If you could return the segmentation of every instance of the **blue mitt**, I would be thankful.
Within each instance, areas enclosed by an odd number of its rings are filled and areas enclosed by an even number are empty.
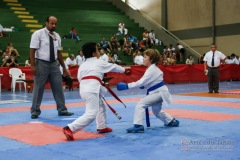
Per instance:
[[[127,84],[123,82],[119,82],[117,85],[117,90],[119,90],[120,91],[129,89]]]

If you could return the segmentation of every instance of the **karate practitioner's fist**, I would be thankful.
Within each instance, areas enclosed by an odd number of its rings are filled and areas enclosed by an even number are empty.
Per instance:
[[[119,82],[117,85],[117,90],[122,91],[123,90],[127,90],[128,89],[128,85],[127,84],[123,82]]]

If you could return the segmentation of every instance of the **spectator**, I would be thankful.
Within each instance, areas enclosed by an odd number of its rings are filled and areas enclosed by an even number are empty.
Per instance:
[[[181,45],[178,43],[177,42],[177,46],[179,53],[180,61],[182,62],[184,58],[183,59],[185,52],[185,48]]]
[[[142,35],[143,39],[142,39],[145,47],[146,46],[149,44],[150,40],[149,36],[149,32],[145,29]]]
[[[30,60],[30,56],[25,62],[25,67],[30,67],[31,65]]]
[[[132,44],[127,38],[126,41],[124,43],[122,47],[122,52],[123,50],[124,54],[131,55],[132,49]]]
[[[109,61],[109,57],[108,56],[105,52],[104,49],[100,49],[99,52],[100,52],[100,56],[99,59],[100,59],[107,62]]]
[[[84,61],[85,63],[85,58],[81,49],[79,52],[78,50],[78,54],[76,58],[76,62],[79,67]]]
[[[149,37],[151,45],[151,46],[156,45],[156,46],[160,45],[160,42],[155,36],[154,30],[151,30],[150,34],[149,32]]]
[[[66,60],[66,65],[70,66],[68,67],[73,67],[78,66],[78,65],[75,58],[74,54],[70,54],[68,58]]]
[[[193,65],[194,64],[194,60],[191,55],[189,55],[186,61],[186,64],[189,65]]]
[[[122,34],[126,35],[128,33],[128,29],[124,27],[126,26],[125,25],[123,21],[121,22],[120,22],[118,26],[118,31],[119,29],[120,34]]]
[[[233,62],[231,58],[231,56],[227,56],[226,60],[225,61],[226,64],[232,64]]]
[[[169,57],[167,59],[168,65],[175,65],[176,63],[176,56],[173,54],[169,54]]]
[[[233,54],[232,52],[231,57],[233,64],[235,64],[239,65],[239,61],[236,56],[234,52]]]
[[[137,65],[143,65],[143,57],[141,52],[139,51],[138,50],[137,54],[134,59],[134,64]]]
[[[198,64],[204,64],[203,58],[204,60],[205,53],[199,57],[198,60]]]
[[[110,50],[108,49],[112,50],[112,48],[111,43],[104,38],[101,39],[103,40],[99,43],[102,49],[103,48],[105,50]]]
[[[4,53],[2,55],[2,63],[3,61],[2,67],[5,67],[6,65],[6,63],[9,58],[11,54],[11,50],[8,48],[6,48]]]
[[[6,62],[6,66],[9,67],[18,67],[19,65],[17,60],[13,54],[12,55],[11,53],[10,58],[8,58],[8,60]]]
[[[120,59],[119,60],[119,56],[117,52],[115,50],[112,54],[113,56],[112,57],[113,63],[120,64],[122,63]]]
[[[20,56],[17,50],[17,48],[16,50],[13,46],[13,43],[11,42],[9,42],[7,47],[10,49],[12,55],[13,53],[16,58],[16,56],[19,57]]]
[[[78,43],[80,41],[82,40],[79,38],[79,37],[76,29],[72,27],[72,28],[69,33],[69,35],[65,35],[63,36],[64,40],[65,38],[76,39]]]
[[[0,23],[0,37],[3,37],[3,32],[2,34],[3,30],[3,27]]]
[[[113,33],[113,37],[112,35],[110,42],[113,50],[117,51],[118,49],[119,44],[118,40],[115,33],[114,35]]]
[[[128,39],[132,44],[132,46],[134,50],[138,49],[138,46],[139,42],[137,38],[138,37],[136,37],[131,34],[130,33]]]

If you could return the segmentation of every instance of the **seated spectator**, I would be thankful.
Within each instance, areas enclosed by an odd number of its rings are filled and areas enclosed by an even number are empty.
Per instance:
[[[236,56],[234,52],[233,54],[232,52],[231,57],[233,64],[235,64],[239,65],[239,61]]]
[[[20,56],[17,50],[17,48],[16,50],[13,46],[13,43],[11,42],[9,42],[7,47],[10,49],[12,55],[13,53],[16,58],[16,56],[19,57]]]
[[[175,54],[176,49],[171,45],[173,44],[169,44],[169,46],[167,50],[168,50],[168,52]]]
[[[3,37],[3,32],[2,34],[3,30],[3,27],[0,23],[0,37]]]
[[[165,65],[169,65],[167,55],[165,54],[163,54],[162,65],[167,66]]]
[[[74,67],[78,66],[78,65],[75,58],[74,54],[70,54],[68,58],[66,60],[66,65],[68,65],[70,67]]]
[[[116,51],[112,53],[112,57],[113,63],[120,64],[122,64],[121,59],[120,61],[119,56],[117,52]]]
[[[122,49],[123,53],[129,55],[131,55],[132,49],[132,44],[127,38],[122,47]]]
[[[112,50],[112,48],[111,43],[104,38],[101,39],[103,40],[99,43],[102,49],[103,48],[105,50]]]
[[[63,82],[65,82],[65,86],[63,86],[63,89],[67,88],[65,87],[68,86],[69,88],[69,92],[71,90],[73,81],[71,76],[69,76],[64,74],[62,66],[60,64],[59,68],[62,75]],[[64,61],[65,66],[69,73],[71,74],[69,70],[69,68],[67,64],[66,65],[66,61]]]
[[[175,65],[176,63],[176,59],[175,55],[171,54],[169,54],[169,57],[167,59],[168,65]]]
[[[119,44],[118,40],[115,33],[114,35],[113,33],[113,37],[112,35],[110,42],[113,50],[117,51],[118,49]]]
[[[139,42],[137,38],[131,34],[130,33],[128,39],[132,44],[132,46],[134,50],[138,49],[138,46]]]
[[[0,66],[5,67],[6,65],[6,63],[9,58],[11,54],[11,51],[8,47],[7,49],[6,47],[5,52],[3,52],[2,57],[2,63],[4,63]]]
[[[226,60],[225,61],[226,64],[233,64],[233,62],[231,58],[231,56],[227,56]]]
[[[78,54],[76,58],[76,61],[79,67],[83,62],[85,62],[86,59],[85,58],[81,49],[79,52],[78,50]]]
[[[65,35],[63,36],[64,40],[66,38],[74,39],[77,39],[77,42],[81,41],[81,39],[79,37],[76,29],[72,27],[72,29],[70,31],[69,35]]]
[[[142,39],[145,46],[148,46],[150,41],[149,34],[149,32],[145,29],[142,35],[143,38]]]
[[[25,67],[30,67],[31,65],[30,60],[30,56],[25,62]]]
[[[13,54],[12,53],[6,62],[6,66],[9,67],[18,67],[19,65],[17,60]]]
[[[134,58],[134,64],[137,65],[143,65],[143,57],[141,52],[139,51],[138,51],[136,56]]]
[[[149,37],[151,46],[156,45],[156,46],[160,45],[160,42],[155,36],[154,30],[151,30],[149,34]]]
[[[100,53],[100,57],[98,58],[104,60],[102,61],[107,61],[108,62],[109,61],[109,57],[108,56],[105,52],[104,49],[100,49],[99,51]]]
[[[186,64],[189,65],[193,65],[194,64],[194,60],[191,55],[189,55],[186,61]]]
[[[128,33],[128,29],[124,27],[126,26],[125,25],[123,21],[121,22],[120,22],[118,26],[118,30],[120,33],[121,34],[127,35],[126,34]]]

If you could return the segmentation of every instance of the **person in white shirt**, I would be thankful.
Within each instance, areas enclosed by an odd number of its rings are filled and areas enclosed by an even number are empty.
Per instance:
[[[42,100],[45,87],[46,81],[49,80],[54,97],[57,105],[58,115],[61,116],[70,116],[74,114],[68,111],[65,105],[65,98],[63,93],[62,84],[62,76],[59,69],[59,65],[63,66],[63,71],[65,75],[70,75],[66,68],[62,57],[61,48],[61,38],[58,33],[55,32],[57,24],[57,18],[53,16],[46,17],[46,27],[38,30],[33,33],[31,38],[30,47],[30,54],[31,70],[34,77],[34,86],[32,99],[31,116],[32,119],[36,119],[41,113],[40,107]]]
[[[231,54],[232,64],[235,64],[239,65],[239,61],[236,56],[235,53],[233,53]]]
[[[75,58],[74,54],[70,54],[68,58],[66,60],[66,64],[71,67],[73,67],[78,66],[78,65]]]
[[[208,85],[209,93],[213,93],[213,90],[215,93],[219,93],[219,83],[220,71],[219,67],[221,63],[221,59],[223,62],[222,64],[225,64],[226,56],[221,52],[217,50],[217,46],[213,43],[211,46],[211,51],[207,52],[204,57],[203,62],[204,60],[204,71],[205,75],[208,75]]]
[[[109,57],[108,56],[105,52],[104,49],[100,49],[100,55],[99,59],[100,59],[107,62],[109,61]]]
[[[124,22],[123,21],[119,23],[118,28],[119,32],[122,34],[127,35],[128,34],[128,30],[125,26]]]
[[[164,83],[163,78],[163,73],[157,65],[159,61],[160,57],[160,55],[158,51],[154,49],[147,49],[144,53],[144,64],[147,68],[144,74],[141,78],[141,79],[135,82],[129,83],[127,84],[123,82],[118,83],[116,88],[120,91],[134,88],[147,89],[147,95],[138,102],[135,108],[133,124],[135,125],[132,127],[127,129],[127,133],[135,133],[144,132],[143,119],[145,113],[145,109],[151,106],[153,114],[159,119],[164,122],[165,126],[174,127],[180,126],[179,125],[179,121],[174,118],[170,115],[162,110],[162,105],[163,101],[167,106],[171,103],[172,99],[172,97],[167,87]]]
[[[107,127],[106,120],[106,109],[105,104],[102,97],[106,92],[106,88],[100,84],[105,73],[110,72],[117,72],[124,73],[126,69],[116,64],[111,63],[98,59],[100,55],[98,49],[96,42],[89,42],[82,45],[82,50],[86,60],[79,68],[78,73],[78,79],[81,85],[79,86],[81,98],[86,102],[86,109],[84,114],[63,128],[63,132],[68,140],[74,140],[73,134],[77,132],[87,126],[91,123],[96,119],[97,131],[99,133],[105,133],[112,132],[111,128]]]
[[[227,56],[226,60],[225,61],[226,64],[233,64],[233,62],[231,58],[231,56]]]
[[[85,63],[85,58],[81,49],[79,52],[78,50],[78,55],[76,57],[76,62],[79,67],[84,61]]]
[[[136,56],[134,58],[134,64],[137,65],[143,65],[143,59],[144,59],[141,52],[139,51],[138,51]]]
[[[186,64],[189,65],[193,65],[194,64],[194,60],[191,55],[189,55],[186,61]]]
[[[30,67],[31,65],[30,60],[30,56],[25,62],[25,67]]]
[[[154,30],[151,30],[149,34],[149,37],[151,45],[156,45],[156,46],[160,45],[160,42],[155,36]]]

